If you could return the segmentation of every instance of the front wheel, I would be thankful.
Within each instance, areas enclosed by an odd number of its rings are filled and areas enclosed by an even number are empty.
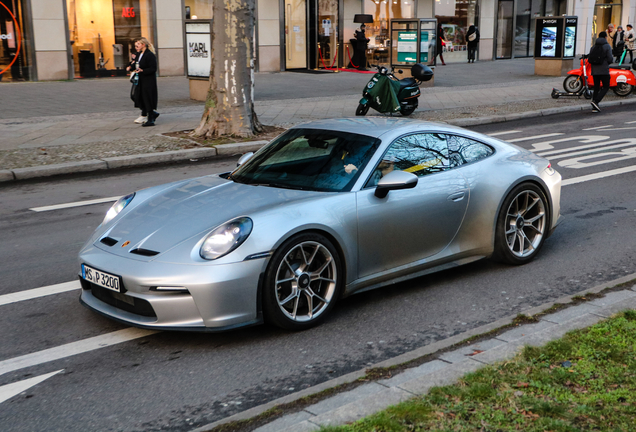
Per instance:
[[[612,87],[613,92],[618,96],[623,97],[625,97],[629,95],[632,91],[634,87],[633,85],[625,83],[617,83],[616,87]]]
[[[414,105],[405,105],[407,106],[403,106],[400,110],[400,114],[401,112],[402,116],[408,116],[414,112],[416,108],[416,106]]]
[[[291,330],[303,330],[319,324],[333,308],[340,294],[343,284],[344,274],[339,253],[332,243],[325,236],[315,233],[307,233],[294,236],[281,245],[273,256],[265,275],[263,298],[263,306],[266,320],[279,327]]]
[[[584,97],[589,100],[592,99],[593,95],[593,91],[589,89],[586,89],[584,92]]]
[[[582,90],[583,84],[583,78],[580,76],[574,75],[570,75],[566,77],[563,83],[563,87],[566,92],[573,93],[577,93]]]
[[[367,113],[369,109],[369,105],[367,104],[368,105],[359,104],[356,110],[355,115],[358,116],[365,116]]]
[[[549,220],[547,200],[542,190],[537,186],[531,183],[523,183],[514,188],[504,200],[497,220],[495,238],[495,249],[493,258],[498,261],[516,265],[524,264],[534,259],[544,242],[547,233]]]

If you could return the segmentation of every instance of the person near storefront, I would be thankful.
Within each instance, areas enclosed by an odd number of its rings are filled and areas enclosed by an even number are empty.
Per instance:
[[[135,106],[141,109],[141,116],[147,116],[147,120],[141,125],[145,127],[150,126],[154,126],[157,118],[160,114],[156,111],[158,100],[158,95],[156,74],[157,68],[157,60],[154,47],[147,39],[142,37],[135,42],[135,47],[138,52],[135,64],[136,68],[134,72],[138,75],[138,89],[135,93]]]
[[[475,56],[480,39],[480,35],[478,30],[475,25],[471,25],[468,30],[466,34],[467,47],[468,51],[468,63],[474,63],[475,59]]]
[[[437,33],[436,50],[436,56],[439,55],[442,65],[446,65],[445,64],[442,51],[445,44],[444,31],[442,26],[440,22],[438,25]]]
[[[627,28],[624,39],[625,39],[625,45],[630,58],[629,62],[632,63],[633,61],[633,55],[634,47],[636,40],[636,33],[635,33],[631,24],[627,24],[626,28]]]

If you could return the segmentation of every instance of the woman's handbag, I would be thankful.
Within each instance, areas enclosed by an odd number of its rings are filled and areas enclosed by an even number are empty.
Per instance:
[[[476,32],[473,33],[472,33],[468,36],[468,40],[472,42],[473,41],[476,39]]]

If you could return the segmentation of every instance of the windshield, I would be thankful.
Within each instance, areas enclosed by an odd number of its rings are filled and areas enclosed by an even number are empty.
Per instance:
[[[337,192],[350,191],[354,184],[380,143],[379,139],[367,136],[336,131],[329,131],[314,129],[291,129],[283,134],[234,171],[230,177],[234,182],[304,190]]]

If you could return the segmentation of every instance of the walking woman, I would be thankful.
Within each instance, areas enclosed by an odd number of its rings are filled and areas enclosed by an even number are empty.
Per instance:
[[[444,58],[443,60],[442,48],[445,44],[444,31],[440,22],[438,25],[437,33],[436,50],[436,57],[438,54],[443,65],[445,65]]]
[[[138,52],[136,62],[136,72],[138,76],[138,89],[135,93],[135,106],[141,109],[141,117],[147,116],[147,120],[141,125],[145,127],[155,125],[155,120],[159,117],[159,113],[155,111],[158,103],[158,97],[156,73],[157,69],[157,61],[154,47],[147,39],[142,37],[135,42],[135,47]]]
[[[475,25],[471,25],[468,30],[466,34],[467,45],[468,53],[468,63],[474,63],[475,59],[475,56],[478,45],[480,39],[480,35],[478,30]]]

